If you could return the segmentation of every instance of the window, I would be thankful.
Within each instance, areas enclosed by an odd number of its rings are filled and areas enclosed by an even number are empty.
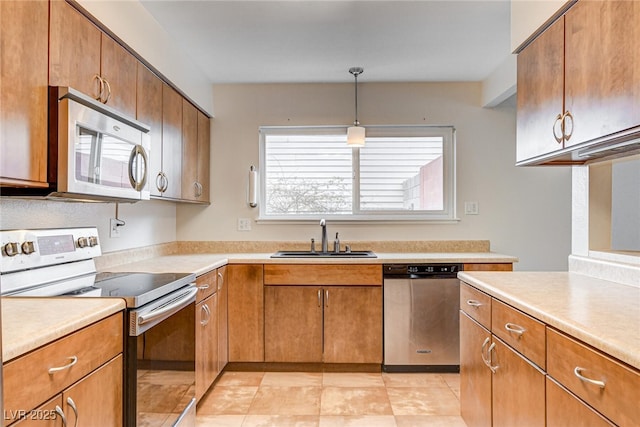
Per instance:
[[[455,213],[455,144],[453,127],[431,126],[367,126],[366,146],[353,149],[346,144],[346,127],[264,127],[260,128],[261,219],[309,219],[328,218],[350,220],[454,220]]]

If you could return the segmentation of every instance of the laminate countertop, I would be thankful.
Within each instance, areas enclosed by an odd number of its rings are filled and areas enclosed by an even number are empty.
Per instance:
[[[6,362],[53,341],[125,309],[125,303],[123,299],[113,298],[77,298],[3,297],[1,301],[2,307],[2,363]]]
[[[461,272],[458,276],[463,281],[551,326],[568,334],[640,370],[640,288],[599,279],[571,272]]]
[[[490,252],[471,252],[469,253],[376,253],[377,258],[271,258],[271,253],[204,254],[170,255],[156,257],[108,268],[104,271],[119,272],[152,272],[156,273],[175,272],[193,273],[199,275],[228,264],[379,264],[402,263],[513,263],[519,261],[516,257]]]

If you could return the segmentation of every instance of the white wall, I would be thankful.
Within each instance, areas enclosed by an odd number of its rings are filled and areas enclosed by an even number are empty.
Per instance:
[[[161,243],[176,241],[176,209],[175,204],[162,201],[142,201],[135,204],[118,204],[118,217],[125,221],[126,225],[121,228],[121,238],[109,239],[109,219],[115,217],[115,203],[82,203],[53,201],[12,199],[0,198],[0,229],[47,228],[97,226],[103,253],[114,251],[146,246]]]
[[[362,124],[452,124],[457,128],[458,214],[462,221],[456,224],[329,224],[330,231],[339,231],[343,242],[362,240],[414,240],[489,239],[493,251],[520,257],[519,270],[566,270],[571,238],[571,176],[569,168],[515,168],[515,110],[512,106],[487,109],[481,107],[481,83],[364,83],[359,86],[359,118]],[[353,121],[353,84],[276,84],[272,85],[215,85],[216,117],[212,124],[211,207],[180,205],[177,210],[178,240],[306,240],[312,237],[319,238],[319,227],[314,224],[285,224],[253,223],[250,232],[237,231],[237,217],[256,218],[257,210],[246,205],[246,185],[249,165],[258,165],[258,127],[262,125],[345,125]],[[464,216],[462,210],[464,201],[479,201],[480,215]]]

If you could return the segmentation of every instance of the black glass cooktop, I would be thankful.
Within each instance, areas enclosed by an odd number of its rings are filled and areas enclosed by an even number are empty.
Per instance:
[[[135,272],[119,273],[96,273],[93,285],[80,288],[64,294],[68,296],[103,297],[112,297],[123,298],[126,302],[128,308],[137,308],[183,287],[195,281],[195,275],[186,273],[139,273]]]

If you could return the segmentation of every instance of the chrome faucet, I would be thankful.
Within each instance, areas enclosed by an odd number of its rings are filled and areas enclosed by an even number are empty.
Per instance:
[[[326,222],[325,218],[320,220],[320,225],[322,228],[322,232],[321,249],[322,253],[327,253],[328,251],[327,231],[326,230]]]

